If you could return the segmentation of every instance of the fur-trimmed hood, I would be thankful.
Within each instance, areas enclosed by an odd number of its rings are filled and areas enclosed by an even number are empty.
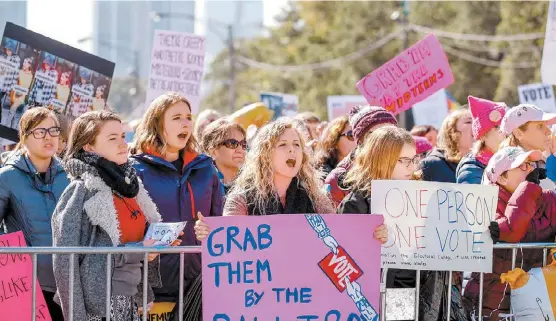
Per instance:
[[[80,179],[84,182],[86,190],[93,194],[84,204],[84,209],[92,225],[96,225],[103,229],[109,236],[112,241],[114,246],[118,246],[120,243],[121,230],[119,224],[117,212],[113,200],[113,191],[101,178],[95,168],[77,159],[73,158],[65,162],[64,166],[68,175],[71,180]],[[139,182],[139,192],[136,197],[136,201],[143,213],[148,223],[154,223],[162,221],[159,211],[146,190],[140,178],[138,178]]]

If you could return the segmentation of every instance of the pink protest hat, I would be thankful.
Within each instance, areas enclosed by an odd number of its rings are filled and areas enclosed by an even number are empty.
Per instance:
[[[425,137],[413,136],[416,146],[416,153],[419,154],[427,152],[433,149],[433,147],[432,145]]]
[[[489,161],[487,166],[485,169],[482,182],[483,185],[495,185],[501,174],[509,170],[517,168],[527,161],[538,161],[544,158],[541,152],[537,150],[527,152],[520,147],[505,147],[496,152]]]
[[[541,109],[534,105],[528,104],[521,104],[512,108],[507,112],[502,121],[501,126],[501,131],[507,135],[513,132],[514,130],[528,122],[535,121],[545,121],[547,124],[549,126],[556,123],[556,113],[544,113]]]
[[[468,103],[473,118],[472,129],[474,139],[477,140],[481,138],[493,128],[500,125],[506,112],[506,105],[500,102],[496,102],[472,96],[468,96]]]

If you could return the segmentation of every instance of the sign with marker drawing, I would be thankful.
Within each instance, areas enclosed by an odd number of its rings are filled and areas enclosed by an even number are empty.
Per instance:
[[[432,33],[420,41],[366,76],[356,84],[357,89],[367,100],[369,104],[381,106],[396,114],[408,109],[412,106],[440,90],[449,86],[455,81],[447,58],[438,39]]]
[[[414,181],[400,181],[374,180],[372,184],[372,213],[381,214],[389,228],[389,240],[382,248],[382,268],[434,270],[441,271],[470,271],[490,273],[492,269],[493,244],[488,227],[495,217],[498,198],[498,187],[492,186]]]
[[[31,257],[27,254],[0,254],[0,319],[3,321],[11,321],[32,320],[32,272],[33,266]],[[37,321],[52,321],[51,317],[38,281],[37,279],[36,284],[36,304],[35,315]],[[0,235],[0,247],[27,247],[23,232],[19,231],[14,233]]]
[[[157,97],[167,92],[178,92],[187,98],[191,104],[193,115],[198,112],[201,91],[200,88],[204,70],[205,48],[205,38],[202,36],[181,32],[165,30],[155,30],[151,60],[151,69],[149,78],[146,105],[149,105]]]
[[[300,214],[288,215],[225,217],[207,217],[206,221],[212,231],[202,243],[203,283],[203,319],[214,321],[233,321],[262,319],[277,321],[302,320],[308,321],[331,320],[378,321],[380,285],[380,243],[373,238],[373,230],[382,223],[382,217],[375,215],[337,215]]]
[[[167,223],[161,222],[150,224],[146,234],[144,238],[146,240],[152,239],[158,241],[152,245],[159,246],[170,245],[177,240],[180,234],[184,229],[187,222]]]
[[[521,104],[532,104],[540,108],[545,112],[552,113],[556,113],[556,102],[554,94],[553,86],[549,84],[530,84],[526,85],[518,86],[519,100]]]

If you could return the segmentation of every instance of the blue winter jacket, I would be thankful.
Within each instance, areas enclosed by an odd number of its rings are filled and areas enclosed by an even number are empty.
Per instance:
[[[176,222],[183,221],[187,222],[182,239],[182,246],[200,245],[195,236],[193,228],[196,220],[196,213],[200,212],[205,216],[221,216],[223,211],[223,203],[224,195],[222,186],[211,158],[203,154],[199,155],[183,168],[182,174],[169,162],[160,157],[147,154],[132,155],[132,163],[150,196],[158,208],[164,222]],[[165,301],[177,298],[179,289],[179,255],[170,254],[161,256],[161,274],[163,287],[153,289],[156,296],[156,301]],[[201,271],[201,257],[197,254],[185,254],[184,288],[187,289],[189,285]]]
[[[70,183],[67,176],[59,161],[54,157],[45,177],[45,182],[40,178],[39,174],[29,159],[20,153],[12,153],[7,159],[4,165],[0,170],[0,221],[4,222],[7,233],[22,231],[28,246],[37,246],[52,247],[52,239],[51,218],[62,193]],[[39,255],[37,263],[38,277],[42,290],[50,292],[56,292],[56,285],[53,273],[52,259],[51,255]],[[0,228],[0,234],[4,232]]]
[[[422,160],[420,167],[423,172],[423,181],[456,183],[456,170],[458,163],[451,162],[446,159],[444,155],[444,151],[439,149],[433,149],[426,158]]]
[[[547,177],[553,181],[556,182],[556,155],[555,157],[552,153],[547,159],[546,163]]]
[[[456,170],[456,183],[473,184],[481,184],[483,173],[486,166],[479,162],[474,155],[469,154],[460,161]]]

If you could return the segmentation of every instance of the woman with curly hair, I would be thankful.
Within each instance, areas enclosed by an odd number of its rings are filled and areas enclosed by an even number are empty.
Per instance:
[[[316,148],[315,167],[321,171],[321,178],[323,181],[333,169],[335,169],[339,162],[352,152],[357,145],[354,138],[351,126],[350,126],[348,116],[342,116],[334,120],[326,127]]]
[[[320,213],[318,214],[335,213],[331,201],[321,189],[314,169],[310,162],[309,157],[304,147],[305,141],[292,124],[293,120],[281,119],[262,128],[254,140],[252,149],[248,154],[245,164],[225,204],[224,215],[260,215]],[[196,224],[195,231],[198,239],[202,240],[207,237],[210,231],[209,226],[200,219]],[[386,225],[380,225],[374,232],[375,238],[383,243],[387,241],[387,229]]]
[[[439,132],[437,147],[422,161],[421,166],[423,174],[423,180],[427,181],[456,183],[456,170],[461,159],[470,152],[474,142],[472,131],[472,117],[471,112],[467,109],[462,109],[452,112],[444,121]]]

